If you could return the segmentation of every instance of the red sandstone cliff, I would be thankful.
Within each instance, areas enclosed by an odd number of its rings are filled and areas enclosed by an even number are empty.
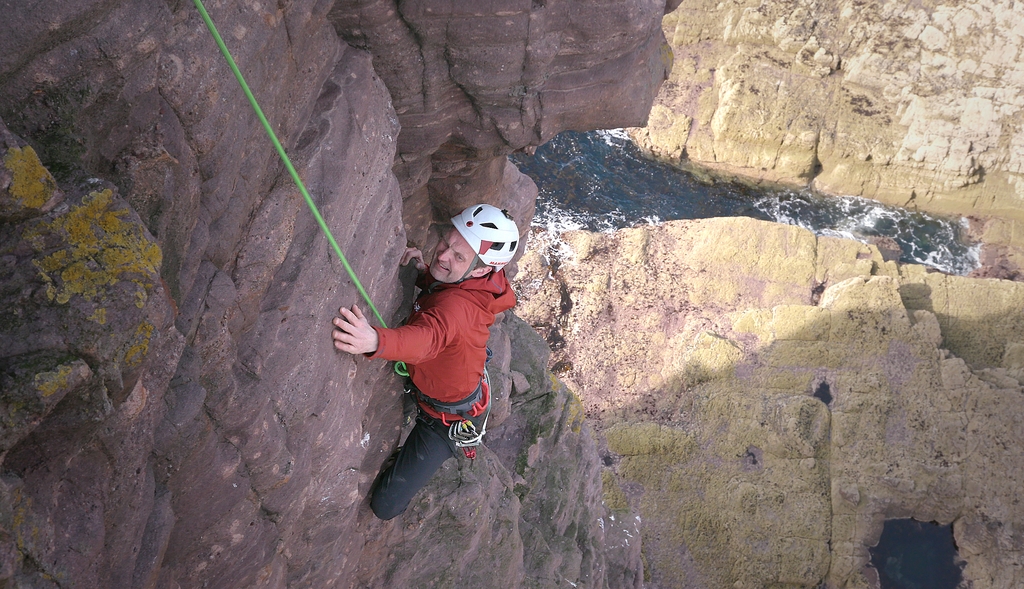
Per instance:
[[[633,531],[604,519],[597,455],[575,398],[547,376],[544,343],[511,314],[500,319],[492,338],[498,410],[491,445],[475,462],[451,460],[403,518],[383,524],[371,515],[364,500],[374,474],[399,437],[399,383],[385,364],[339,355],[330,346],[329,321],[338,307],[358,301],[356,291],[317,229],[190,2],[97,1],[6,7],[0,30],[0,260],[0,467],[0,585],[22,587],[449,587],[458,582],[528,586],[634,587],[641,583],[638,547],[619,541]],[[506,161],[507,153],[544,142],[558,131],[641,124],[669,65],[660,26],[663,2],[392,2],[295,0],[275,3],[210,3],[209,8],[266,113],[372,299],[391,323],[400,320],[411,292],[410,277],[396,266],[407,240],[429,247],[429,224],[474,200],[506,205],[526,228],[537,189]]]

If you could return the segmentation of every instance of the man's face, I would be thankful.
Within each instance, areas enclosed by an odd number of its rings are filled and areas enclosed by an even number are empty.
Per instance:
[[[469,244],[454,227],[442,236],[435,249],[433,261],[430,266],[430,272],[436,280],[445,283],[456,283],[465,276],[467,271],[475,261],[476,256]],[[470,276],[474,277],[483,276],[491,270],[487,266],[474,269]]]

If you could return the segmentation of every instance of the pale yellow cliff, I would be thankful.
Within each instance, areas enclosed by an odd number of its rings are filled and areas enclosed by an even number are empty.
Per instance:
[[[956,277],[884,261],[872,245],[816,236],[802,229],[742,218],[675,222],[606,234],[568,233],[556,259],[535,250],[521,263],[519,314],[564,345],[553,358],[603,433],[606,450],[605,498],[609,505],[640,507],[644,556],[652,586],[745,588],[804,587],[868,588],[868,548],[877,542],[885,519],[906,517],[951,524],[972,586],[1013,588],[1023,584],[1019,540],[1024,521],[1020,411],[1024,373],[1024,283]]]
[[[1010,246],[1009,258],[1020,267],[1024,245],[1024,66],[1020,56],[1024,38],[1024,12],[1019,3],[992,0],[948,1],[873,0],[826,3],[810,0],[698,0],[686,2],[663,20],[664,30],[675,55],[672,74],[660,92],[646,128],[633,132],[637,142],[666,160],[709,168],[721,173],[798,186],[810,185],[824,193],[861,196],[938,213],[983,216],[978,232],[986,243]]]

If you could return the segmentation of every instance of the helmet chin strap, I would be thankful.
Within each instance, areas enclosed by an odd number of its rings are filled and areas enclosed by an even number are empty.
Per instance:
[[[477,262],[480,260],[479,255],[475,255],[474,258],[465,274],[457,281],[454,283],[456,284],[460,283],[469,278],[471,273],[477,269]]]

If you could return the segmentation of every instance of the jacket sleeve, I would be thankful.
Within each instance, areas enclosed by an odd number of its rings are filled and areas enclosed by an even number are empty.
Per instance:
[[[465,313],[465,309],[460,308],[465,304],[460,297],[451,297],[445,302],[415,315],[408,324],[397,328],[374,328],[378,334],[379,341],[377,350],[369,358],[381,358],[392,361],[403,361],[413,364],[420,364],[433,358],[450,345],[457,334],[459,320]]]

